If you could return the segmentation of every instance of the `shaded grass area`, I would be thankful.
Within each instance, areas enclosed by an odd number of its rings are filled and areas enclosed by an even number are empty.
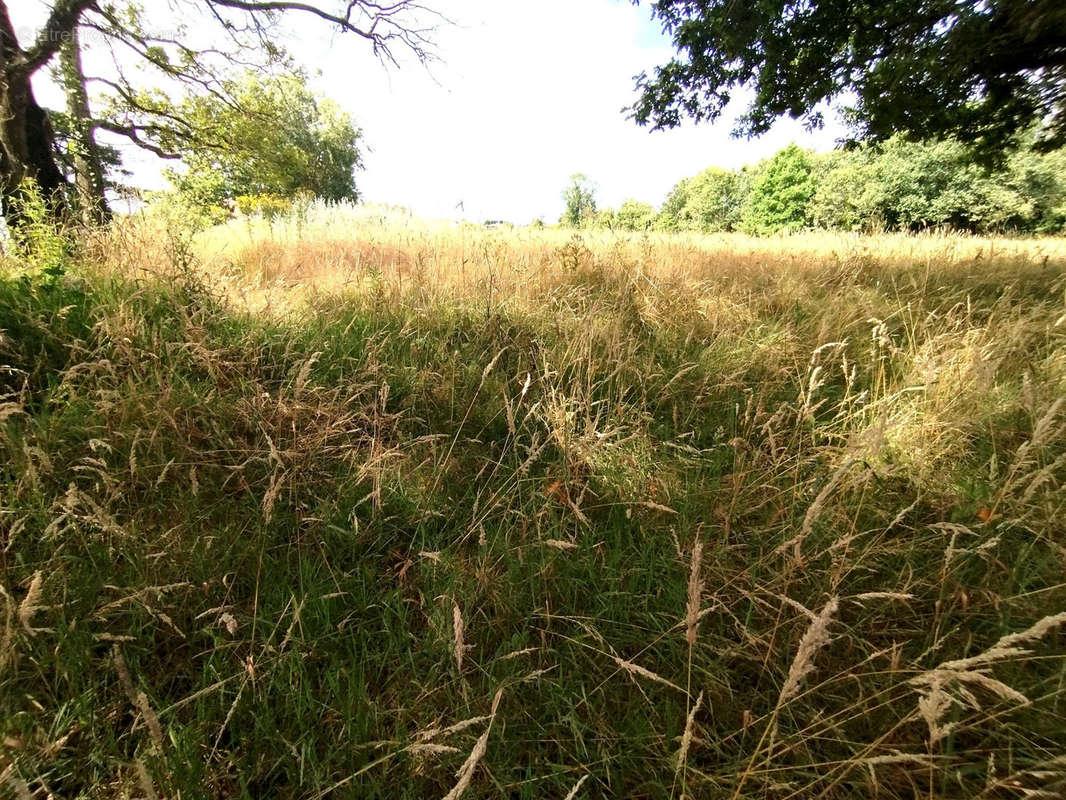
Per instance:
[[[9,278],[0,283],[0,504],[0,577],[5,625],[0,644],[0,765],[12,789],[59,797],[429,797],[446,795],[484,737],[465,797],[564,797],[582,780],[579,797],[1008,797],[1062,786],[1066,730],[1062,623],[1066,449],[1062,271],[1042,264],[1009,276],[973,270],[822,269],[689,284],[654,282],[591,253],[579,264],[567,262],[536,305],[391,287],[316,296],[289,316],[250,312],[214,293],[207,278],[186,270],[145,279],[83,267],[60,279]],[[1050,617],[1053,621],[996,650],[997,641]]]

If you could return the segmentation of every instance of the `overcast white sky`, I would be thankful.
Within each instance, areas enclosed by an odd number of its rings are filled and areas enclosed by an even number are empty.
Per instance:
[[[456,217],[460,201],[469,220],[502,219],[525,223],[539,217],[553,222],[562,211],[561,193],[571,173],[584,172],[599,186],[599,205],[614,206],[630,196],[658,205],[677,180],[712,165],[735,167],[758,160],[793,141],[818,150],[830,149],[843,132],[831,115],[825,130],[808,134],[799,123],[786,119],[759,140],[738,140],[731,137],[732,119],[657,133],[636,126],[621,110],[634,101],[633,75],[668,59],[672,48],[649,17],[647,3],[635,8],[628,0],[425,0],[457,24],[442,27],[436,36],[441,61],[427,70],[413,63],[387,71],[356,37],[337,36],[321,26],[300,24],[286,45],[314,76],[315,88],[339,102],[365,131],[366,168],[357,181],[366,200],[404,205],[425,216]],[[144,183],[156,183],[158,170],[141,157],[135,171]],[[50,106],[60,102],[44,76],[38,82],[39,99]],[[38,17],[43,0],[26,0],[21,18],[24,25]]]

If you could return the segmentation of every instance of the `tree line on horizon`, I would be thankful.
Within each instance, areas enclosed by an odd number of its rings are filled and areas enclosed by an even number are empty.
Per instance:
[[[826,103],[852,97],[840,110],[854,135],[849,147],[823,156],[790,147],[764,162],[738,171],[706,170],[679,183],[659,209],[635,200],[599,213],[588,181],[576,180],[569,190],[563,224],[643,229],[770,232],[810,227],[911,230],[945,226],[970,231],[1054,232],[1066,227],[1062,147],[1066,144],[1066,7],[1058,0],[913,0],[739,4],[724,0],[656,0],[646,3],[677,51],[675,58],[636,78],[637,99],[627,112],[636,123],[658,129],[720,118],[738,87],[754,89],[754,101],[735,124],[738,135],[758,136],[783,115],[820,127]],[[246,0],[174,0],[169,33],[163,19],[128,1],[44,0],[47,18],[35,32],[16,29],[6,0],[0,0],[0,209],[9,226],[22,226],[27,193],[40,191],[51,219],[99,224],[108,218],[107,196],[124,176],[119,141],[183,166],[166,171],[181,195],[219,213],[244,201],[251,209],[282,208],[286,197],[303,194],[328,200],[357,199],[354,172],[361,165],[362,133],[339,107],[309,90],[306,74],[282,48],[286,23],[300,16],[364,41],[387,63],[397,64],[394,48],[424,63],[434,60],[433,31],[447,20],[415,0],[382,5],[361,0],[257,3]],[[35,99],[31,78],[48,69],[65,93],[66,109],[43,108]],[[82,61],[83,33],[103,51],[123,57]],[[200,30],[218,34],[216,43],[194,45],[187,35]]]
[[[883,143],[869,143],[819,154],[792,144],[755,164],[732,170],[713,166],[677,182],[660,206],[630,198],[616,208],[598,208],[593,183],[583,175],[574,175],[563,195],[565,209],[559,223],[565,227],[596,227],[630,231],[774,233],[814,228],[850,231],[918,231],[939,228],[978,233],[1011,232],[1042,235],[1066,231],[1066,148],[1044,153],[1022,147],[1009,153],[998,165],[989,166],[975,161],[971,149],[956,141],[912,142],[896,136]]]

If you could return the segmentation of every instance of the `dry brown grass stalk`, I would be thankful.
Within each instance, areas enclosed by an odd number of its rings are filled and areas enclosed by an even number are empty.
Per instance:
[[[1022,706],[1030,702],[1027,696],[988,674],[987,670],[996,663],[1030,654],[1030,650],[1021,646],[1041,639],[1066,623],[1066,612],[1046,616],[1023,631],[1003,636],[990,648],[972,657],[947,661],[909,680],[919,693],[917,704],[919,714],[926,723],[931,744],[938,742],[956,729],[960,723],[944,721],[950,710],[956,703],[964,704],[976,710],[980,708],[980,703],[968,687],[980,688],[1003,700]]]
[[[695,726],[695,718],[702,705],[705,694],[701,691],[695,703],[690,710],[686,719],[686,723],[677,756],[677,765],[679,771],[684,772],[687,764],[688,753],[693,739]]]
[[[457,602],[453,602],[452,619],[454,654],[457,670],[461,672],[465,647],[464,630],[464,624],[461,611]]]
[[[135,688],[125,660],[118,643],[114,643],[112,648],[113,658],[121,687],[130,703],[136,708],[138,704],[138,693]]]
[[[436,727],[423,730],[416,734],[416,738],[423,743],[439,737],[445,737],[449,736],[486,721],[490,718],[487,714],[466,719],[445,728]]]
[[[502,686],[496,693],[493,699],[486,729],[479,738],[465,762],[456,773],[457,782],[453,788],[444,796],[443,800],[457,800],[466,790],[469,786],[477,766],[487,749],[488,740],[503,692]]]
[[[565,797],[564,800],[575,800],[581,788],[590,776],[585,773],[570,790]]]
[[[457,748],[452,746],[429,743],[416,743],[408,746],[407,751],[416,755],[441,755],[462,752]]]
[[[519,657],[537,652],[541,648],[535,647],[529,647],[508,653],[498,658],[499,661],[508,661]]]
[[[700,579],[700,572],[703,555],[703,541],[697,538],[693,546],[689,579],[687,589],[686,626],[686,640],[690,649],[695,645],[699,620],[701,597],[704,584]]]
[[[0,674],[2,674],[6,667],[15,657],[14,642],[17,629],[15,621],[17,616],[17,606],[7,591],[0,584],[0,599],[3,603],[4,621],[3,633],[0,637]]]
[[[782,553],[790,547],[793,549],[793,556],[798,565],[803,563],[802,546],[820,515],[825,504],[830,496],[840,485],[846,473],[857,462],[853,459],[847,459],[835,470],[809,507],[804,517],[800,530],[797,535],[782,544],[778,547],[777,552]]]
[[[134,761],[134,767],[138,780],[139,785],[147,800],[159,800],[153,781],[143,761],[139,759]]]
[[[663,677],[631,661],[625,660],[617,656],[613,656],[615,663],[623,670],[632,676],[638,676],[669,687],[684,694],[688,694],[684,689]]]
[[[26,594],[18,608],[18,617],[25,632],[31,636],[45,629],[37,629],[32,626],[33,616],[44,608],[41,602],[43,593],[43,575],[39,569],[33,575]]]
[[[155,711],[152,709],[147,696],[145,692],[139,691],[136,695],[136,706],[139,710],[149,731],[150,737],[157,753],[162,753],[164,749],[164,739],[162,729]]]
[[[782,705],[797,695],[803,681],[814,669],[814,660],[819,650],[830,642],[829,625],[839,609],[839,599],[833,596],[811,622],[800,643],[779,697],[778,706]]]

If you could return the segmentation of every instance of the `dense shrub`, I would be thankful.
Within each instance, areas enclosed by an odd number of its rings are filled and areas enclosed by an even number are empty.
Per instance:
[[[796,230],[805,226],[808,220],[808,209],[817,187],[811,153],[793,144],[775,154],[754,184],[742,222],[742,227],[746,230],[757,233],[771,233],[783,230]]]
[[[956,141],[910,142],[897,138],[879,145],[865,145],[816,155],[793,144],[760,163],[735,170],[712,167],[678,182],[666,197],[652,225],[658,230],[712,232],[742,230],[754,233],[767,233],[811,227],[855,231],[886,230],[910,231],[937,228],[983,233],[999,232],[1050,233],[1066,230],[1066,150],[1042,154],[1023,149],[1008,155],[1000,166],[988,167],[974,161],[969,151]],[[618,211],[584,217],[603,227],[634,229]],[[641,208],[637,229],[642,229],[647,206],[628,200],[629,209]]]

